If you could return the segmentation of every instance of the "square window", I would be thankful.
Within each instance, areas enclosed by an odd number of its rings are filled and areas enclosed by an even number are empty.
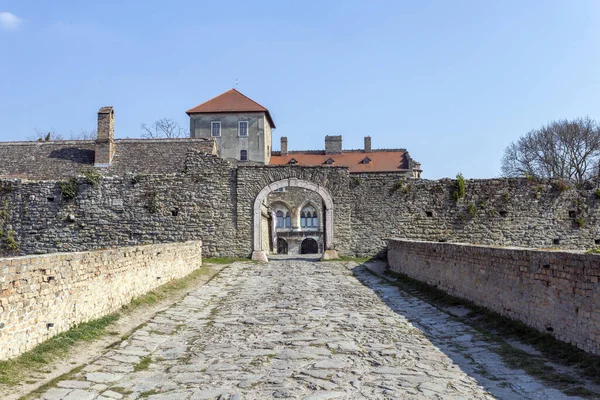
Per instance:
[[[243,161],[247,161],[248,159],[248,154],[247,150],[241,150],[240,153],[240,160]]]
[[[239,121],[238,124],[238,136],[243,137],[247,137],[248,135],[248,121]]]
[[[211,124],[211,136],[216,137],[220,137],[221,135],[221,122],[219,121],[212,121]]]

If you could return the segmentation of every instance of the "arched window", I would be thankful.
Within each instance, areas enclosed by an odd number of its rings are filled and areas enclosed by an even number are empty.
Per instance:
[[[277,211],[276,214],[277,221],[276,223],[276,227],[279,228],[283,228],[284,226],[284,219],[283,217],[284,215],[282,211]]]
[[[290,228],[291,226],[291,220],[290,213],[288,212],[286,213],[285,222],[285,226],[286,228]]]
[[[318,228],[319,224],[318,223],[318,217],[315,209],[311,206],[307,206],[302,210],[301,215],[301,228]]]

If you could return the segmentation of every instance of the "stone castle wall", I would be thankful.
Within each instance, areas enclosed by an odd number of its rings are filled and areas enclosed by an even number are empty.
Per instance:
[[[585,249],[600,243],[600,201],[592,190],[567,189],[549,181],[539,182],[522,179],[497,179],[466,181],[466,197],[455,201],[452,195],[457,182],[448,179],[437,181],[403,179],[392,173],[349,174],[345,167],[272,166],[241,164],[233,165],[213,155],[190,153],[180,171],[169,173],[112,175],[103,177],[97,185],[89,184],[84,176],[77,177],[77,195],[72,199],[64,199],[59,182],[16,179],[0,179],[0,254],[26,254],[89,250],[109,247],[195,240],[203,240],[205,256],[249,256],[252,251],[252,211],[255,198],[264,187],[281,179],[296,178],[318,184],[331,194],[334,205],[334,246],[343,255],[373,255],[384,252],[387,238],[394,237],[423,240],[573,249]]]
[[[436,181],[422,180],[400,180],[393,174],[352,174],[350,178],[352,237],[351,247],[357,255],[370,255],[385,248],[387,238],[393,237],[423,240],[549,248],[584,249],[594,246],[600,238],[600,200],[593,190],[576,190],[551,181],[539,181],[523,179],[502,179],[466,180],[466,196],[456,201],[453,197],[457,181],[448,179]]]
[[[600,314],[597,306],[600,301],[600,256],[564,251],[545,251],[517,248],[505,248],[389,239],[388,261],[392,270],[427,283],[458,297],[464,298],[508,317],[519,320],[530,326],[591,353],[600,354]]]
[[[174,279],[180,278],[201,267],[201,241],[192,242],[138,246],[86,252],[64,253],[7,258],[0,258],[0,359],[11,358],[32,348],[43,341],[80,323],[101,317],[116,311],[123,305],[157,287]]]
[[[0,240],[0,246],[5,255],[16,254],[7,248],[6,237],[12,231],[19,248],[18,254],[27,254],[90,250],[109,247],[136,245],[140,244],[202,240],[207,253],[215,256],[235,254],[235,246],[230,245],[236,241],[235,214],[235,192],[231,189],[235,184],[235,171],[230,164],[214,156],[199,155],[187,164],[187,171],[171,174],[144,174],[102,177],[95,187],[80,176],[74,184],[78,192],[73,199],[65,199],[58,181],[30,181],[18,179],[0,181]],[[69,183],[66,179],[62,184]]]

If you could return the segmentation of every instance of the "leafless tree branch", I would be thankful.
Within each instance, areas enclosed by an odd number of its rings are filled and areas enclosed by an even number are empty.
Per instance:
[[[559,120],[529,132],[511,144],[505,149],[501,164],[503,176],[519,176],[530,175],[536,177],[562,179],[581,185],[593,179],[598,179],[598,165],[600,158],[600,127],[595,120],[586,117],[572,120]]]
[[[176,122],[167,118],[163,118],[156,121],[150,125],[144,124],[140,125],[143,132],[142,136],[149,139],[156,138],[177,138],[188,137],[189,133]]]

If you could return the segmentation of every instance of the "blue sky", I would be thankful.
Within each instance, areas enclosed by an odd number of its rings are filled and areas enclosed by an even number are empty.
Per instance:
[[[364,135],[371,135],[374,148],[406,148],[423,166],[425,178],[453,177],[459,170],[468,178],[498,177],[503,149],[519,136],[552,120],[589,115],[600,120],[600,1],[426,1],[175,1],[0,1],[0,141],[23,140],[35,134],[35,130],[54,130],[65,135],[95,127],[97,109],[108,104],[115,107],[116,137],[138,137],[141,125],[167,116],[188,128],[186,110],[231,88],[237,77],[240,91],[268,108],[276,123],[273,149],[279,149],[279,138],[287,135],[290,149],[323,149],[325,135],[342,134],[345,148],[362,148]]]

